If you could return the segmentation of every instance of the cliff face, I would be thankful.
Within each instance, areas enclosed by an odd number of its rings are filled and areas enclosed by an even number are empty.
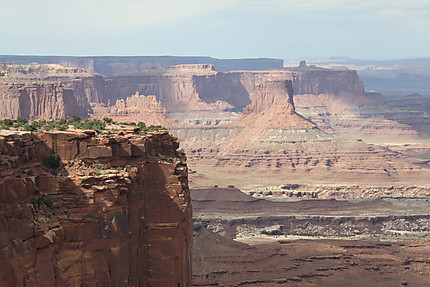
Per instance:
[[[145,95],[156,95],[166,106],[168,110],[172,109],[181,110],[177,105],[170,104],[172,101],[197,102],[212,104],[218,101],[226,102],[234,109],[240,111],[252,101],[251,96],[260,84],[279,81],[290,81],[289,91],[297,97],[302,94],[323,95],[328,95],[349,105],[366,103],[370,100],[365,97],[363,85],[359,80],[355,71],[332,71],[328,70],[303,72],[286,70],[256,71],[240,71],[223,73],[215,71],[213,66],[207,65],[183,65],[181,66],[151,70],[135,75],[113,77],[110,81],[105,100],[115,100],[138,91]],[[181,105],[183,111],[184,104]]]
[[[254,112],[260,112],[271,108],[275,106],[282,106],[293,114],[295,110],[293,99],[292,81],[284,81],[269,81],[256,85],[254,92],[251,96],[252,100],[252,104],[248,105],[244,110],[244,114],[248,114]]]
[[[142,95],[155,95],[157,98],[168,111],[175,112],[185,112],[191,110],[202,109],[208,109],[207,105],[199,99],[198,95],[195,90],[192,76],[176,75],[150,75],[146,76],[127,76],[114,78],[108,81],[107,86],[107,92],[104,99],[105,103],[109,101],[113,103],[117,100],[122,99],[137,92]]]
[[[51,64],[49,65],[31,64],[25,65],[12,65],[0,64],[0,100],[2,104],[0,107],[0,117],[13,118],[20,116],[30,120],[43,119],[60,119],[77,115],[83,117],[87,117],[92,111],[90,103],[95,102],[101,102],[105,89],[105,84],[104,80],[101,76],[89,73],[84,70],[76,68],[68,68],[58,65]]]
[[[74,91],[66,88],[60,83],[0,83],[0,118],[15,118],[20,116],[30,120],[47,119],[62,119],[74,115],[85,117],[87,114],[79,105],[74,95]]]
[[[166,132],[156,132],[143,136],[132,134],[125,136],[95,136],[90,133],[77,132],[23,133],[16,132],[0,136],[0,259],[0,286],[191,286],[191,271],[190,252],[192,236],[191,207],[187,179],[187,169],[184,155],[177,152],[178,142]],[[60,156],[61,162],[52,157],[53,152]]]
[[[364,87],[358,76],[356,71],[350,70],[343,71],[323,70],[318,70],[314,71],[303,71],[291,72],[291,75],[293,83],[293,88],[296,95],[305,94],[312,94],[316,95],[323,94],[328,94],[337,95],[342,98],[351,103],[358,103],[368,101],[364,94]]]

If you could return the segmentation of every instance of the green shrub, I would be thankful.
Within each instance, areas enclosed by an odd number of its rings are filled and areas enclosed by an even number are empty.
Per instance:
[[[134,122],[122,122],[118,124],[121,124],[119,125],[132,126],[136,126],[138,125]]]
[[[19,116],[18,115],[16,122],[16,124],[20,125],[18,126],[23,126],[25,124],[29,122],[24,118]]]
[[[112,118],[105,117],[104,116],[103,121],[108,124],[113,124],[114,122]]]
[[[93,164],[93,168],[97,170],[108,170],[109,168],[110,167],[98,164]]]
[[[94,120],[87,120],[79,122],[76,122],[72,123],[76,129],[83,129],[94,130],[100,133],[106,128],[106,123],[96,119]]]
[[[58,154],[51,154],[46,162],[46,166],[49,168],[56,169],[60,166],[60,158]]]
[[[38,130],[37,126],[29,124],[30,123],[25,123],[23,126],[23,127],[25,131],[29,131],[34,132]]]
[[[4,129],[9,130],[11,126],[12,126],[14,122],[10,119],[2,119],[4,120],[0,120],[0,129]]]
[[[22,130],[34,132],[36,131],[43,130],[49,131],[52,130],[57,130],[64,131],[68,129],[71,124],[75,129],[88,130],[94,130],[98,133],[110,134],[117,131],[115,130],[106,130],[106,124],[120,124],[117,122],[113,121],[113,119],[106,117],[102,121],[97,119],[91,120],[87,120],[83,121],[79,116],[73,116],[69,121],[64,119],[55,121],[47,121],[45,120],[28,122],[27,120],[22,117],[18,117],[17,120],[6,119],[0,120],[0,129],[9,129],[12,127]],[[165,130],[165,127],[156,126],[152,125],[148,126],[143,122],[136,123],[132,122],[127,123],[123,122],[125,123],[120,123],[123,127],[128,126],[137,126],[142,133],[153,131]]]
[[[32,204],[34,209],[39,209],[41,207],[45,206],[49,208],[51,208],[53,205],[53,203],[51,199],[43,197],[40,197],[36,198],[32,198],[31,201]]]

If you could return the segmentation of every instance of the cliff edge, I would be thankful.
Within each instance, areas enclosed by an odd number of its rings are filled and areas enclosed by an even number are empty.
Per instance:
[[[164,131],[154,132],[142,135],[129,132],[124,135],[97,135],[91,131],[73,131],[34,132],[2,131],[0,137],[0,257],[0,286],[191,286],[191,259],[192,229],[191,208],[185,156],[176,150],[179,145],[176,138]]]

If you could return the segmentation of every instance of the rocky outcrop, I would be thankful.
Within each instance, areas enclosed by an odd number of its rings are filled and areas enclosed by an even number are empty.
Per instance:
[[[184,154],[177,152],[178,141],[166,132],[156,132],[145,135],[129,133],[125,136],[115,135],[95,136],[93,132],[67,131],[63,132],[33,133],[11,132],[0,137],[0,258],[0,286],[191,286],[191,207],[187,181],[187,170]]]

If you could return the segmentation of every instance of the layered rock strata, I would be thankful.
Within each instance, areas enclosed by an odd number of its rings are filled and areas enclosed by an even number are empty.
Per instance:
[[[350,200],[311,200],[289,201],[259,199],[248,196],[233,188],[193,189],[193,201],[195,221],[200,221],[213,231],[231,238],[267,238],[282,239],[286,237],[301,236],[352,237],[360,235],[395,236],[403,236],[413,238],[428,237],[430,218],[428,205],[426,199],[420,198],[398,199],[388,198],[384,199]]]
[[[102,101],[102,94],[104,94],[105,84],[101,76],[89,73],[81,69],[73,68],[68,68],[58,65],[42,65],[38,64],[20,65],[12,65],[0,64],[0,117],[9,118],[23,117],[29,120],[52,119],[62,119],[77,115],[86,119],[92,111],[90,103]]]
[[[294,101],[298,112],[316,123],[322,130],[333,135],[367,139],[375,142],[388,141],[394,137],[399,141],[408,141],[419,139],[419,134],[410,126],[390,120],[381,115],[366,113],[366,107],[371,107],[380,102],[365,94],[363,84],[358,77],[356,71],[339,71],[317,68],[272,70],[268,71],[245,71],[217,72],[212,65],[182,65],[173,67],[161,68],[139,72],[139,74],[117,77],[113,77],[109,82],[104,101],[115,101],[137,91],[142,94],[155,96],[167,110],[169,117],[184,125],[193,125],[201,126],[226,124],[238,118],[237,112],[241,113],[247,106],[260,101],[255,95],[259,94],[259,86],[270,82],[289,81],[294,92]]]
[[[363,86],[355,71],[337,71],[313,68],[283,70],[218,72],[213,65],[204,64],[192,65],[181,65],[141,71],[137,74],[104,78],[77,68],[67,68],[57,65],[6,65],[2,64],[0,82],[9,83],[30,83],[37,86],[44,82],[57,83],[61,82],[64,88],[71,91],[79,107],[61,113],[68,117],[78,113],[99,116],[105,113],[107,107],[136,93],[147,96],[154,95],[166,113],[168,117],[185,126],[215,126],[229,123],[239,117],[242,111],[248,112],[245,108],[256,104],[263,108],[260,90],[260,85],[267,86],[269,82],[290,81],[289,89],[294,92],[294,100],[297,111],[313,121],[326,132],[336,135],[345,135],[367,139],[375,138],[384,139],[395,136],[401,140],[417,138],[418,134],[409,126],[388,120],[378,115],[373,116],[356,107],[374,105],[375,98],[366,96]],[[28,113],[14,102],[6,103],[7,99],[15,92],[6,87],[3,90],[3,101],[8,109],[0,109],[5,117],[16,117],[18,113],[30,119],[56,119],[60,117],[55,111],[49,110],[42,114],[36,111],[38,105],[44,105],[43,94]],[[57,103],[53,97],[48,95],[54,104],[59,106],[63,105],[61,101]],[[130,111],[129,121],[139,118]],[[140,115],[141,120],[148,120],[146,116]],[[151,114],[156,114],[158,110],[152,110]],[[111,111],[114,116],[117,111]],[[160,122],[157,118],[154,122]]]
[[[393,182],[402,184],[415,180],[422,184],[428,171],[424,162],[416,164],[406,157],[379,146],[370,146],[361,141],[348,138],[363,137],[367,139],[376,136],[381,142],[388,139],[405,140],[416,140],[417,133],[409,126],[388,120],[375,113],[363,115],[361,107],[367,106],[378,101],[374,97],[366,95],[355,71],[334,71],[326,69],[304,68],[263,71],[218,72],[213,65],[200,64],[151,69],[131,75],[101,79],[95,75],[84,77],[81,70],[71,71],[58,68],[58,74],[71,74],[74,81],[64,81],[64,87],[73,91],[74,98],[84,112],[85,103],[91,104],[94,117],[113,117],[120,121],[140,121],[167,126],[181,139],[182,146],[190,156],[190,162],[196,171],[213,173],[214,165],[220,173],[227,172],[228,177],[219,177],[223,180],[232,180],[232,184],[239,184],[238,179],[242,180],[241,186],[248,182],[254,184],[257,175],[262,182],[272,177],[277,180],[269,185],[286,183],[291,180],[324,181],[340,180],[345,183],[352,179],[370,184]],[[33,79],[35,72],[52,77],[51,67],[34,68],[30,66],[9,72],[16,78],[19,70],[23,79]],[[20,110],[19,105],[10,100],[5,106],[10,111]],[[73,112],[61,112],[66,118]],[[84,93],[78,86],[87,88]],[[247,174],[255,174],[245,180]],[[132,96],[136,91],[140,97]],[[48,112],[43,117],[51,117]],[[341,135],[348,139],[338,139]]]
[[[269,138],[262,142],[258,138],[250,139],[248,147],[226,150],[221,147],[200,147],[186,149],[190,165],[198,174],[192,174],[191,178],[197,186],[205,186],[219,183],[234,185],[249,189],[259,186],[270,186],[296,182],[311,184],[321,183],[334,184],[357,184],[362,186],[377,185],[428,185],[427,179],[430,174],[426,161],[416,160],[382,147],[367,144],[361,141],[345,140],[320,140],[313,138],[306,140],[300,140],[300,136],[306,136],[306,132],[286,133],[284,141],[279,141],[280,134],[274,132],[272,142]],[[372,193],[354,192],[348,195],[361,197],[365,194],[372,197]],[[204,179],[199,177],[199,173],[205,175]],[[287,137],[296,138],[290,141]],[[385,196],[382,191],[379,196]]]
[[[67,88],[60,83],[0,83],[0,118],[13,118],[22,117],[30,120],[51,119],[63,119],[75,115],[83,117],[87,117],[87,113],[80,107],[75,97],[73,90]]]
[[[151,95],[149,96],[141,95],[137,92],[131,96],[124,99],[117,100],[114,105],[108,105],[104,112],[104,115],[110,117],[119,122],[135,121],[136,122],[144,122],[148,125],[172,125],[173,123],[167,119],[166,113],[166,109],[162,107],[160,102],[157,100],[156,96]]]
[[[145,135],[136,134],[96,136],[94,132],[66,132],[26,133],[13,132],[0,136],[0,258],[0,286],[191,286],[191,207],[187,179],[187,170],[184,154],[177,152],[178,141],[166,132],[156,132]]]
[[[268,80],[258,84],[250,96],[251,103],[244,109],[243,116],[227,125],[219,127],[183,128],[174,128],[173,132],[183,139],[182,143],[189,156],[189,160],[194,170],[201,174],[191,175],[197,184],[210,184],[210,181],[200,180],[204,177],[213,179],[215,183],[220,180],[225,183],[251,188],[253,184],[271,185],[275,182],[284,183],[295,181],[308,183],[313,181],[330,183],[335,182],[347,183],[351,181],[363,183],[378,184],[390,182],[403,183],[412,180],[416,183],[424,184],[429,173],[426,163],[411,159],[398,153],[379,146],[373,146],[359,140],[338,139],[318,128],[316,124],[296,113],[292,90],[293,80]]]

